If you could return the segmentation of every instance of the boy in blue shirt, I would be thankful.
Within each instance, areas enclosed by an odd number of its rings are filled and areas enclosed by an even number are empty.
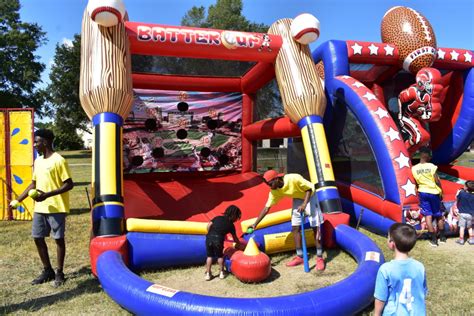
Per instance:
[[[468,242],[470,245],[474,245],[474,236],[472,226],[472,221],[474,214],[474,181],[470,180],[465,183],[465,188],[458,191],[457,196],[457,214],[459,217],[459,239],[455,242],[461,245],[465,244],[464,237],[465,229],[468,228],[469,237]]]
[[[380,268],[377,275],[374,295],[375,299],[375,304],[374,315],[426,315],[425,298],[427,291],[425,268],[423,264],[409,257],[408,253],[415,245],[417,238],[416,231],[412,226],[402,223],[395,223],[389,228],[388,243],[388,247],[395,253],[394,260],[384,263]]]

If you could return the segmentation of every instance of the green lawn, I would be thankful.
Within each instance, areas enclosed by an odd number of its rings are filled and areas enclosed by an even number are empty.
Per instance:
[[[10,314],[19,315],[129,315],[105,294],[97,280],[91,275],[88,251],[90,228],[90,214],[85,188],[90,188],[91,155],[87,150],[62,153],[68,160],[76,185],[71,194],[72,214],[68,217],[67,232],[67,250],[65,270],[67,281],[63,287],[56,289],[50,283],[31,287],[30,282],[40,271],[40,265],[33,241],[30,236],[31,222],[0,222],[1,239],[0,244],[0,304],[0,315]],[[355,269],[355,262],[345,253],[335,250],[328,253],[331,260],[326,271],[322,275],[312,271],[308,276],[300,270],[294,270],[284,267],[284,263],[291,257],[291,253],[278,254],[272,257],[273,268],[279,275],[274,281],[257,285],[244,285],[231,276],[224,280],[214,280],[205,285],[203,278],[203,270],[201,266],[144,273],[147,279],[170,287],[219,296],[231,296],[243,291],[248,295],[273,296],[282,293],[296,293],[328,285],[347,276]],[[474,300],[471,299],[474,258],[474,246],[458,246],[451,238],[448,243],[434,249],[428,246],[427,241],[419,241],[411,254],[426,266],[429,290],[427,305],[429,315],[471,315],[474,310]],[[362,230],[377,243],[389,260],[392,256],[386,245],[386,238]],[[468,153],[459,158],[459,163],[472,167],[473,153]],[[48,240],[54,264],[54,243]],[[370,314],[372,308],[368,307],[364,314]],[[292,288],[288,288],[291,284],[297,284]]]

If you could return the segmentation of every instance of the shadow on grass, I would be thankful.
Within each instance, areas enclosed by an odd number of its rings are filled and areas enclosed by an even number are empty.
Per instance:
[[[328,263],[330,262],[338,256],[343,251],[340,249],[331,249],[326,251],[326,263]]]
[[[271,271],[271,273],[269,277],[263,281],[258,282],[258,284],[265,284],[270,283],[276,280],[281,276],[279,272],[276,270],[272,268]]]
[[[90,181],[88,182],[74,182],[74,186],[76,187],[83,186],[90,186],[91,182]],[[89,189],[90,191],[90,188]]]
[[[63,152],[61,154],[64,158],[69,159],[73,159],[78,158],[76,159],[83,158],[91,158],[92,156],[92,152],[90,151],[81,151],[77,153],[73,153]]]
[[[17,304],[7,305],[0,307],[0,314],[3,315],[17,313],[21,311],[32,312],[36,312],[44,307],[49,306],[58,302],[63,302],[77,297],[85,293],[97,293],[102,291],[100,284],[97,279],[93,278],[91,272],[90,268],[83,267],[79,270],[70,274],[66,275],[66,282],[70,282],[74,279],[86,275],[90,277],[86,280],[77,284],[76,288],[50,295],[33,299]]]
[[[90,209],[88,208],[72,208],[74,209],[70,209],[70,211],[69,215],[79,215],[90,212]]]

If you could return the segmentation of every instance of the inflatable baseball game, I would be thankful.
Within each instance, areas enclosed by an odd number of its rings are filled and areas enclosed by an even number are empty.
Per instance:
[[[385,261],[379,248],[367,237],[349,226],[349,217],[384,234],[391,223],[404,221],[403,211],[416,205],[416,192],[411,174],[410,148],[426,142],[427,124],[440,124],[447,119],[454,128],[430,139],[438,160],[446,163],[460,155],[472,139],[472,124],[464,118],[473,111],[470,51],[452,49],[459,55],[462,51],[466,59],[449,62],[441,61],[436,43],[409,38],[399,43],[389,37],[400,23],[421,17],[420,13],[396,9],[387,12],[382,24],[389,28],[384,43],[330,41],[311,53],[308,44],[319,37],[319,21],[310,14],[276,21],[265,34],[130,22],[122,1],[90,1],[83,16],[80,96],[82,105],[94,125],[92,237],[90,245],[91,264],[104,289],[118,304],[135,314],[276,315],[353,314],[371,304],[377,269]],[[326,246],[337,245],[352,255],[358,263],[358,269],[347,278],[326,288],[289,296],[266,298],[225,298],[200,295],[166,287],[143,279],[134,273],[142,270],[204,263],[206,257],[205,246],[206,223],[233,203],[243,211],[238,234],[243,233],[258,214],[267,197],[268,189],[253,168],[257,140],[292,137],[288,155],[288,170],[304,173],[314,183],[326,220],[324,229]],[[268,276],[268,257],[260,252],[273,253],[291,250],[289,214],[290,200],[278,204],[252,234],[246,250],[228,257],[227,266],[242,282],[258,281]],[[131,54],[254,62],[253,66],[240,77],[191,76],[168,74],[132,73]],[[286,116],[254,122],[254,94],[273,78],[277,80]],[[462,178],[472,171],[446,167],[446,171]],[[401,93],[415,83],[415,92]],[[262,271],[257,275],[247,273],[252,263],[252,271]],[[456,129],[456,142],[451,134]]]

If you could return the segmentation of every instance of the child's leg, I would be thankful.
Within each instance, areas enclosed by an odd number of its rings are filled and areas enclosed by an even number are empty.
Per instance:
[[[316,252],[317,257],[322,258],[323,249],[322,244],[322,235],[321,228],[323,224],[324,219],[321,211],[316,193],[311,196],[310,203],[307,204],[306,211],[309,216],[309,222],[311,227],[312,227],[315,240]]]
[[[429,233],[434,233],[434,231],[432,217],[431,215],[427,215],[426,217],[425,215],[425,220],[427,227]]]
[[[292,216],[291,218],[292,232],[295,244],[296,251],[297,255],[301,257],[303,256],[302,247],[301,226],[302,217],[300,213],[298,212],[298,208],[304,200],[294,198],[292,204]]]
[[[211,273],[211,269],[213,258],[211,257],[207,257],[206,262],[206,272],[210,274]]]
[[[466,218],[464,213],[459,213],[459,239],[464,241],[464,236],[466,227],[470,227],[467,224]]]
[[[313,227],[314,239],[315,237],[316,254],[318,257],[322,257],[323,250],[322,246],[321,235],[321,229],[318,227]]]
[[[444,216],[441,215],[437,220],[438,230],[440,238],[441,241],[444,242],[446,241],[445,232],[445,220]]]
[[[292,226],[292,230],[291,231],[293,235],[295,244],[296,255],[300,257],[303,257],[302,244],[301,227],[299,226]]]
[[[220,272],[223,272],[224,270],[224,261],[223,257],[219,257],[217,260],[219,266]]]

